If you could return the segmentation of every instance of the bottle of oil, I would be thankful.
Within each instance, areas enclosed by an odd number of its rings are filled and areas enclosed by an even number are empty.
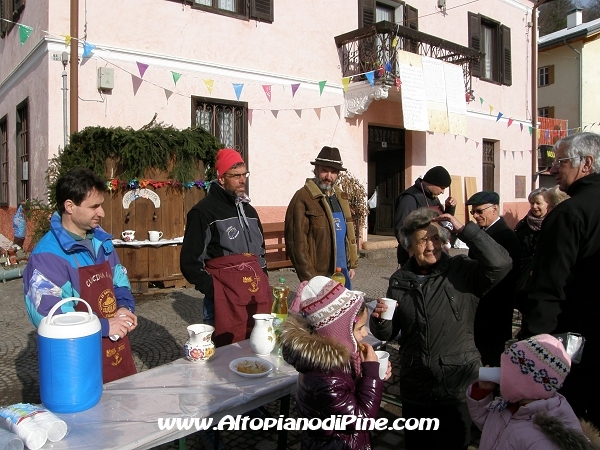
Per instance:
[[[285,283],[285,278],[279,278],[279,282],[272,287],[273,302],[272,306],[271,315],[274,316],[273,324],[277,340],[276,345],[272,353],[282,357],[279,339],[282,323],[287,319],[288,313],[288,296],[290,289]]]
[[[340,267],[336,267],[336,268],[335,272],[331,275],[331,277],[333,280],[338,282],[344,286],[346,282],[346,279],[343,273],[342,272]]]

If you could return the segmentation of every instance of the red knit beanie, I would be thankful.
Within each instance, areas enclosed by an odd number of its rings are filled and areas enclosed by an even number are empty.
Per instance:
[[[215,166],[217,173],[217,177],[221,177],[234,165],[238,163],[245,163],[240,154],[240,153],[233,149],[229,148],[225,148],[218,151],[216,158],[216,162]]]

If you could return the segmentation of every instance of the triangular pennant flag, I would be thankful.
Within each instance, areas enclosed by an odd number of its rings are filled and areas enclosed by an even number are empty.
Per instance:
[[[585,132],[586,127],[587,128],[587,124],[586,126],[585,125],[583,129]]]
[[[166,97],[167,102],[167,104],[170,97],[173,93],[173,92],[167,89],[164,89]]]
[[[595,122],[590,126],[593,128],[595,126],[596,122]]]
[[[550,138],[550,132],[549,130],[545,130],[545,134],[546,140],[549,140]]]
[[[314,108],[314,110],[316,114],[320,121],[321,115],[321,108]]]
[[[142,83],[143,80],[140,78],[132,74],[131,73],[133,86],[134,96],[135,96]]]
[[[20,42],[22,46],[26,42],[33,30],[34,29],[28,26],[19,24],[19,32]]]
[[[532,135],[533,128],[531,127],[533,126],[530,126],[528,127],[530,136]]]
[[[507,128],[511,126],[513,122],[513,119],[511,118],[508,119]]]
[[[482,105],[484,101],[485,100],[481,97],[479,97],[480,103],[480,105]]]
[[[173,80],[175,85],[176,85],[182,74],[171,71]]]
[[[342,80],[343,91],[346,92],[347,92],[350,81],[350,77],[343,77]]]
[[[490,116],[494,108],[491,104],[490,106],[489,104]]]
[[[465,136],[464,138],[465,144],[467,143],[469,139],[467,139],[469,138]]]
[[[65,41],[65,47],[68,47],[70,45],[71,41],[71,37],[70,35],[66,35],[65,37],[64,35]]]
[[[238,101],[239,101],[244,84],[240,84],[232,83]]]
[[[214,80],[210,79],[208,79],[203,80],[206,86],[209,93],[210,94],[212,94],[212,90],[214,85]]]
[[[499,112],[497,116],[496,122],[498,122],[503,115],[503,113]]]
[[[475,145],[476,143],[476,148],[480,147],[479,146],[479,142],[477,140],[476,142]]]
[[[324,88],[326,84],[326,80],[324,81],[320,81],[319,83],[320,95],[322,95]]]
[[[397,45],[398,41],[398,37],[397,36],[395,37],[394,38],[392,42],[392,48],[395,48]]]
[[[264,91],[269,101],[270,103],[271,101],[271,85],[262,85]]]
[[[271,110],[272,113],[275,118],[277,119],[277,118],[279,111],[280,110]]]
[[[341,105],[337,105],[335,106],[334,107],[334,108],[339,119],[341,116]]]
[[[253,111],[252,109],[248,109],[248,121],[250,126],[252,126]]]
[[[95,45],[87,42],[84,42],[83,47],[83,52],[82,56],[83,58],[87,58],[91,57],[93,51],[96,47]]]
[[[521,133],[523,130],[523,124],[521,123],[519,124],[520,128]]]
[[[297,84],[292,84],[291,86],[292,92],[292,96],[294,97],[296,92],[298,89],[300,85],[300,83],[295,83]]]
[[[385,68],[387,72],[391,72],[392,70],[392,66],[390,61],[388,61],[387,63],[386,61]]]
[[[370,72],[365,73],[365,75],[371,86],[374,86],[374,71],[370,71]]]
[[[137,66],[140,74],[140,76],[142,79],[145,73],[145,72],[149,66],[146,64],[139,62],[136,61]]]
[[[295,109],[295,111],[299,118],[301,118],[302,113],[302,109]]]
[[[581,129],[582,128],[578,127],[577,126],[576,133],[579,133]]]
[[[541,129],[537,129],[537,136],[538,140],[540,139],[541,135]]]

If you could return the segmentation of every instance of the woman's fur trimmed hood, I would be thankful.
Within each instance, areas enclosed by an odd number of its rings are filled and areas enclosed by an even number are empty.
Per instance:
[[[282,326],[280,338],[282,347],[282,353],[285,360],[300,372],[305,372],[312,369],[325,372],[336,370],[351,371],[351,354],[348,348],[330,337],[321,336],[314,331],[308,321],[300,316],[290,314]]]
[[[598,430],[594,428],[591,424],[582,423],[583,435],[569,428],[565,427],[563,423],[556,417],[552,417],[544,413],[539,413],[535,415],[533,422],[555,445],[564,450],[599,450],[598,443]]]

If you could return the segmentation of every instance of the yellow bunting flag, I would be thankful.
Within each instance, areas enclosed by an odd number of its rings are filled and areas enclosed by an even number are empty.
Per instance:
[[[350,77],[343,77],[342,80],[342,84],[344,92],[345,92],[349,89],[348,88],[350,81]]]
[[[212,94],[212,90],[214,85],[214,80],[210,79],[211,80],[205,79],[204,78],[204,82],[208,90],[209,94]]]

